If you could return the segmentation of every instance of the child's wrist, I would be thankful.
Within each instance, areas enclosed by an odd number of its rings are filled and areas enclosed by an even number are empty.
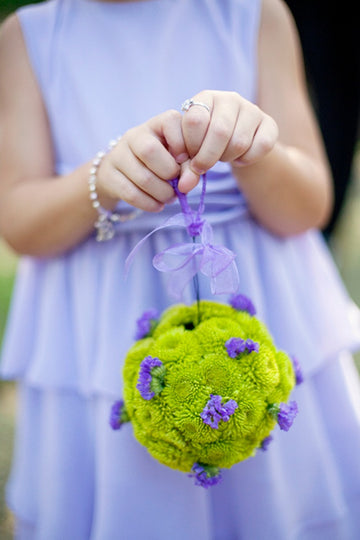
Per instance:
[[[107,153],[113,149],[119,141],[120,137],[110,141],[107,151],[99,151],[96,155],[91,164],[88,180],[89,194],[90,203],[96,211],[98,215],[94,225],[96,232],[96,240],[100,242],[109,240],[113,238],[116,232],[115,228],[116,224],[135,218],[141,211],[135,208],[134,211],[124,214],[114,210],[119,201],[111,197],[102,194],[98,190],[97,182],[98,171],[103,159]]]

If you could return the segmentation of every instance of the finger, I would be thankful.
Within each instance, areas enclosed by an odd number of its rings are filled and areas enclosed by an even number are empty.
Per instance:
[[[180,164],[186,161],[189,157],[186,147],[182,131],[182,116],[180,112],[171,110],[164,113],[162,120],[162,135],[164,143],[167,149],[174,158],[177,163]]]
[[[241,107],[233,133],[228,145],[221,157],[221,161],[232,161],[244,155],[250,148],[252,146],[255,135],[262,120],[262,113],[259,108],[253,105]]]
[[[181,171],[179,179],[178,188],[182,193],[187,193],[193,189],[198,183],[200,179],[200,175],[196,174],[190,167],[191,162],[192,161],[188,160],[181,165]]]
[[[182,119],[182,130],[187,151],[190,157],[195,156],[198,152],[206,135],[209,125],[211,117],[211,112],[213,105],[211,94],[201,93],[193,98],[194,102],[204,103],[210,109],[210,113],[204,106],[198,105],[192,105],[188,110],[184,112]]]
[[[113,157],[113,166],[116,171],[125,177],[142,191],[147,194],[160,203],[167,203],[174,195],[173,189],[170,184],[158,176],[141,162],[131,151],[130,147],[122,145]],[[179,172],[181,167],[177,166]],[[171,176],[168,178],[172,178],[175,176]]]
[[[105,167],[105,162],[104,164],[103,171],[99,171],[98,181],[99,189],[112,198],[121,200],[139,209],[150,212],[158,212],[162,210],[164,206],[162,202],[156,199],[144,191],[122,172],[112,167]]]
[[[202,174],[218,162],[226,149],[231,139],[238,119],[239,111],[239,103],[235,100],[229,100],[225,102],[214,98],[213,110],[210,123],[206,135],[198,152],[191,162],[191,167],[195,173]]]
[[[255,133],[251,144],[238,158],[233,161],[233,165],[248,165],[257,161],[269,153],[274,146],[278,138],[278,127],[275,121],[269,115],[264,115]]]
[[[164,180],[168,180],[175,177],[179,174],[180,168],[175,159],[166,148],[161,140],[150,131],[143,130],[141,131],[137,130],[128,138],[127,142],[130,150],[145,167],[154,173],[154,175]]]
[[[148,194],[143,191],[128,178],[121,173],[118,173],[116,181],[119,192],[121,192],[121,200],[122,200],[135,207],[148,212],[160,212],[164,208],[164,204],[155,199]]]

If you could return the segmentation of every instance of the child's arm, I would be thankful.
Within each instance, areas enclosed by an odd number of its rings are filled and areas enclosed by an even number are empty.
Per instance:
[[[331,178],[321,139],[308,98],[299,43],[293,21],[286,6],[280,0],[264,0],[259,41],[259,66],[258,107],[244,100],[241,96],[223,92],[200,92],[194,99],[209,105],[212,113],[211,118],[205,108],[197,106],[184,113],[183,128],[190,155],[194,156],[191,165],[194,172],[207,169],[219,159],[232,162],[234,173],[256,219],[273,232],[284,236],[301,232],[313,227],[321,227],[327,222],[332,204]],[[185,166],[179,186],[186,191],[196,183],[198,177]]]
[[[0,34],[0,233],[18,253],[47,256],[63,252],[75,246],[90,234],[93,229],[97,214],[90,204],[88,180],[91,163],[86,163],[71,173],[60,177],[55,175],[50,130],[41,94],[30,66],[20,26],[16,16],[12,16],[3,24]],[[97,190],[102,205],[112,209],[120,198],[141,209],[154,212],[161,210],[163,206],[174,194],[170,185],[162,180],[176,177],[181,170],[173,156],[180,156],[185,150],[181,129],[181,113],[174,111],[168,111],[127,132],[112,152],[105,156],[98,170]],[[169,153],[163,143],[165,139]]]

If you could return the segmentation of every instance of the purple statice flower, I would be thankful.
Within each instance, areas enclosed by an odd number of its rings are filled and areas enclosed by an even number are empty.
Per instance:
[[[152,372],[153,368],[164,366],[160,359],[155,357],[148,356],[140,363],[140,371],[138,381],[136,387],[139,391],[144,400],[151,400],[155,396],[155,392],[151,389],[152,377]]]
[[[129,418],[125,408],[123,400],[118,400],[112,405],[110,415],[109,422],[112,429],[116,430],[120,429],[123,424],[124,423],[129,421]]]
[[[303,381],[304,379],[302,371],[300,364],[298,360],[295,356],[292,356],[291,358],[293,365],[295,376],[296,381],[296,385],[300,385]]]
[[[142,315],[136,322],[137,327],[136,328],[135,340],[139,340],[147,336],[151,331],[154,327],[159,316],[158,310],[154,309],[150,309],[145,311]]]
[[[192,468],[192,473],[187,476],[195,479],[195,485],[200,486],[206,489],[220,483],[222,479],[221,472],[217,467],[204,465],[195,462]]]
[[[284,403],[280,404],[279,409],[277,416],[277,421],[279,426],[281,430],[288,431],[292,425],[296,416],[298,412],[298,407],[296,401],[291,401],[288,405]]]
[[[220,420],[227,422],[238,407],[238,405],[235,400],[230,400],[226,403],[222,405],[222,397],[219,395],[215,395],[211,394],[210,399],[207,403],[202,412],[200,416],[205,424],[209,425],[212,429],[218,429],[218,425]]]
[[[239,311],[244,311],[248,312],[252,317],[256,314],[256,310],[252,302],[249,298],[242,294],[238,294],[232,296],[229,301],[230,305],[235,309]]]
[[[269,446],[273,439],[274,438],[270,435],[266,437],[265,437],[261,443],[260,447],[262,451],[267,451]]]
[[[236,358],[240,354],[245,352],[249,353],[254,352],[259,352],[259,344],[250,339],[244,340],[240,338],[233,337],[226,341],[225,346],[227,350],[228,354],[231,358]]]

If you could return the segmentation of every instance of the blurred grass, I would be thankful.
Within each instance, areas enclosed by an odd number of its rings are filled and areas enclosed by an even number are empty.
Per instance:
[[[360,142],[359,140],[354,159],[352,173],[352,181],[346,198],[346,202],[330,244],[330,248],[332,252],[340,273],[351,297],[358,306],[360,306]],[[360,372],[360,351],[354,354],[355,361]]]
[[[14,384],[10,382],[0,381],[0,540],[10,540],[12,537],[12,517],[10,513],[6,508],[4,488],[10,467],[13,443],[15,405],[15,399]],[[5,245],[0,238],[0,345],[3,334],[14,281],[14,275],[17,262],[17,258]]]

